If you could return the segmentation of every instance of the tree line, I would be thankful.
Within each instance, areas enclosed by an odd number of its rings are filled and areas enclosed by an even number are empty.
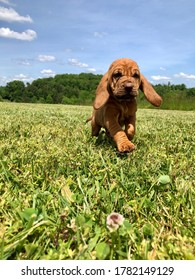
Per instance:
[[[26,84],[22,81],[15,80],[7,83],[6,86],[0,86],[0,101],[4,101],[28,103],[41,103],[60,104],[91,105],[94,99],[96,89],[102,76],[89,73],[83,73],[79,74],[60,74],[53,77],[36,79],[31,83]],[[195,88],[187,88],[185,84],[175,85],[168,83],[167,85],[163,84],[154,85],[155,90],[163,97],[163,104],[162,108],[169,109],[195,110]],[[142,93],[139,94],[138,101],[141,107],[150,107],[150,104],[147,103]]]

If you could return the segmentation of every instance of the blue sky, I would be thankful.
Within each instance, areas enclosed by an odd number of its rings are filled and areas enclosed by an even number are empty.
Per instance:
[[[96,74],[104,74],[113,60],[123,57],[129,57],[137,62],[141,71],[151,83],[168,83],[179,84],[184,83],[189,87],[195,87],[195,0],[88,0],[0,0],[0,85],[4,85],[8,82],[14,80],[21,80],[28,83],[38,78],[53,76],[57,74],[89,72]]]

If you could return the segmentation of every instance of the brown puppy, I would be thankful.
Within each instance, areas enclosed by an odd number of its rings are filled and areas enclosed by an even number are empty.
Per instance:
[[[146,79],[140,72],[139,68],[136,62],[127,58],[123,58],[115,61],[111,64],[107,73],[102,78],[97,88],[95,100],[93,106],[94,108],[92,117],[87,120],[91,120],[92,130],[92,135],[97,137],[102,126],[114,140],[117,146],[119,152],[132,152],[135,148],[134,144],[130,141],[133,137],[135,133],[135,126],[137,106],[136,99],[139,88],[145,95],[147,100],[152,104],[157,107],[161,105],[162,99],[155,91]],[[124,131],[122,128],[123,124],[125,127]]]

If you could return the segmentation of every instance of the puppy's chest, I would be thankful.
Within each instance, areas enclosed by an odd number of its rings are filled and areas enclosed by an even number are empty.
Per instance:
[[[136,108],[135,104],[131,104],[132,103],[128,104],[121,104],[120,108],[119,121],[122,122],[126,120],[124,119],[127,119],[132,116],[134,116],[136,112]]]

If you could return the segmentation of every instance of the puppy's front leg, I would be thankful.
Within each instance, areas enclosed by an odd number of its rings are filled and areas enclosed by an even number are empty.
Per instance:
[[[135,148],[134,144],[128,139],[125,132],[121,129],[121,130],[115,133],[113,137],[113,138],[117,145],[118,151],[122,153],[126,152],[130,152],[134,150]]]
[[[136,117],[135,115],[133,116],[128,117],[125,121],[125,132],[129,140],[132,140],[135,134],[135,129],[136,129],[135,127]]]
[[[105,123],[106,125],[106,127],[109,132],[111,136],[114,140],[117,146],[118,151],[122,153],[126,152],[130,152],[134,150],[135,148],[134,144],[128,139],[126,134],[122,129],[118,122],[118,117],[115,115],[110,116],[110,114]]]

